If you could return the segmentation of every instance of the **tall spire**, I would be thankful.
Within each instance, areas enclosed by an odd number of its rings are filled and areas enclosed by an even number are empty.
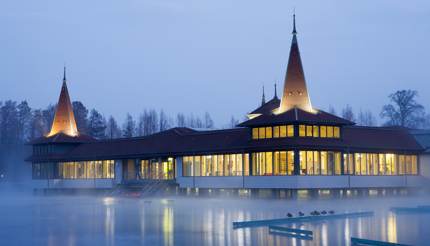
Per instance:
[[[306,83],[300,55],[297,39],[297,34],[295,22],[295,13],[293,16],[293,36],[290,51],[288,63],[284,85],[283,93],[280,106],[277,113],[282,113],[287,111],[293,108],[299,108],[306,111],[310,112],[314,112],[311,104],[306,85]]]
[[[76,136],[79,134],[77,128],[75,120],[72,106],[67,87],[66,80],[66,70],[64,66],[63,82],[54,118],[51,129],[48,135],[48,137],[59,133],[63,133],[70,136]]]
[[[262,100],[262,104],[260,105],[264,105],[265,103],[265,93],[264,86],[263,84],[263,89]]]

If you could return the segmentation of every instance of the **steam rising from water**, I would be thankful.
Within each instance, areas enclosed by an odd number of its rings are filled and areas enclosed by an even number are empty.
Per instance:
[[[393,214],[387,210],[392,206],[414,206],[430,204],[430,197],[426,196],[369,197],[312,199],[306,198],[293,199],[207,198],[176,197],[135,199],[107,196],[35,196],[25,192],[12,192],[1,189],[0,217],[2,221],[0,225],[0,238],[9,245],[80,245],[84,244],[103,245],[267,245],[348,245],[350,236],[387,241],[414,244],[430,240],[427,231],[430,225],[430,214]],[[259,219],[282,218],[289,212],[297,215],[298,210],[307,214],[313,210],[334,210],[338,213],[349,211],[375,211],[375,217],[355,218],[307,223],[297,223],[289,226],[314,231],[314,240],[310,242],[268,234],[267,227],[236,229],[232,229],[232,222]]]

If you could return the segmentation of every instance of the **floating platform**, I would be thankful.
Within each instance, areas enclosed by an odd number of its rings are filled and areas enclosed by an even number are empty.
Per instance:
[[[424,205],[426,206],[408,207],[392,207],[391,206],[390,211],[397,213],[430,213],[430,206],[428,205]]]
[[[308,230],[304,230],[295,228],[290,228],[279,226],[269,226],[269,234],[274,234],[283,236],[292,237],[304,240],[313,240],[313,232]]]
[[[352,245],[371,246],[408,246],[410,245],[395,243],[380,241],[365,239],[351,237],[351,243]]]
[[[366,212],[361,212],[345,213],[329,215],[306,216],[299,217],[285,218],[274,219],[260,220],[249,221],[233,222],[233,229],[252,227],[259,227],[279,224],[283,224],[301,222],[309,222],[326,220],[337,219],[351,218],[358,217],[366,217],[373,216],[375,212],[368,211]]]

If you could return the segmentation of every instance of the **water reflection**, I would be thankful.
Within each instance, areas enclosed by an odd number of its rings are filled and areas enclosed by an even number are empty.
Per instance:
[[[0,223],[0,233],[1,245],[159,245],[169,246],[174,245],[207,245],[211,246],[226,245],[350,245],[350,237],[357,237],[415,245],[430,241],[430,235],[427,231],[430,226],[430,214],[395,214],[388,211],[389,207],[393,206],[430,204],[430,198],[419,202],[409,198],[386,200],[372,199],[360,202],[360,211],[375,210],[375,217],[353,218],[315,222],[299,223],[288,226],[314,231],[314,241],[308,241],[269,234],[267,227],[232,229],[232,222],[268,218],[283,218],[288,211],[295,214],[300,210],[307,214],[315,209],[319,210],[336,207],[336,212],[349,211],[357,211],[357,200],[326,200],[322,201],[306,200],[296,201],[292,200],[226,199],[205,199],[197,198],[166,200],[153,198],[150,202],[145,200],[118,198],[43,197],[43,199],[35,199],[30,202],[0,203],[0,218],[7,223]]]

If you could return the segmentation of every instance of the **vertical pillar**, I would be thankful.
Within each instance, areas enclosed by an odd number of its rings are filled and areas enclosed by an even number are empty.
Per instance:
[[[121,184],[123,179],[123,172],[122,161],[120,160],[116,160],[114,161],[115,165],[114,163],[115,173],[115,184]]]
[[[341,151],[341,164],[340,162],[341,168],[341,175],[344,175],[345,173],[344,166],[345,162],[344,158],[345,160],[344,156],[345,152],[343,151]]]
[[[300,153],[298,149],[295,149],[294,152],[294,175],[300,175]]]
[[[176,170],[175,174],[176,178],[181,177],[183,176],[183,172],[182,167],[183,169],[183,164],[182,157],[176,157],[175,162]]]

